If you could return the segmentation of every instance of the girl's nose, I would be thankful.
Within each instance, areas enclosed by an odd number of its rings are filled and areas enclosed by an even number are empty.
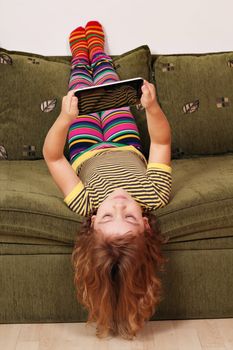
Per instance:
[[[116,201],[113,205],[114,208],[117,209],[125,209],[127,206],[125,202],[121,201]]]

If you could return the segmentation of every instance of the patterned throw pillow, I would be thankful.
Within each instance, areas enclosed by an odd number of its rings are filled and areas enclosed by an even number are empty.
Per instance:
[[[0,48],[0,94],[1,98],[0,111],[0,119],[1,123],[0,134],[0,159],[17,160],[23,159],[28,160],[39,159],[43,158],[42,150],[45,137],[49,129],[56,119],[60,112],[62,98],[67,92],[70,73],[70,56],[64,56],[48,57],[36,54],[6,50]],[[121,79],[126,79],[140,76],[149,80],[151,72],[151,55],[148,47],[145,45],[113,58],[117,72]],[[68,147],[66,142],[65,153],[68,158]]]
[[[121,80],[133,78],[137,77],[141,77],[149,81],[151,80],[152,73],[151,64],[151,55],[149,47],[146,45],[137,48],[114,58],[113,59],[114,65],[117,72]]]
[[[0,158],[6,158],[10,160],[17,159],[36,159],[43,158],[42,149],[45,137],[47,132],[59,114],[60,110],[62,96],[66,94],[68,84],[70,69],[69,63],[64,63],[51,61],[42,56],[29,53],[13,52],[0,49],[0,73],[1,77],[0,84],[0,94],[1,98],[0,115],[1,124],[0,135],[0,143],[1,149]]]
[[[233,152],[233,52],[227,52],[225,53],[214,53],[194,55],[166,55],[160,56],[154,61],[153,68],[159,102],[170,123],[172,131],[172,158],[190,157],[200,155],[211,155],[229,152]]]

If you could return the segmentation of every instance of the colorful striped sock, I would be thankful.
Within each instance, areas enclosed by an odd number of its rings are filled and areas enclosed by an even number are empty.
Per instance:
[[[70,47],[72,54],[73,58],[76,57],[80,59],[80,63],[81,62],[89,64],[89,60],[88,43],[86,37],[85,29],[82,27],[78,27],[71,32],[69,39]]]
[[[91,63],[95,57],[101,55],[104,51],[104,41],[105,43],[104,32],[102,26],[99,22],[95,21],[89,21],[86,26],[85,28],[86,36],[87,41],[89,50],[89,56]]]

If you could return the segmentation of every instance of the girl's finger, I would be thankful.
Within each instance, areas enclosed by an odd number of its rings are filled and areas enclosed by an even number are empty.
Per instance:
[[[77,102],[78,100],[79,99],[75,96],[72,96],[71,100],[73,101],[71,102]]]
[[[77,107],[78,107],[78,98],[75,96],[73,96],[71,100],[71,106],[72,108]]]
[[[68,96],[73,96],[74,95],[74,91],[72,90],[70,90],[67,95]]]
[[[75,93],[71,90],[72,91],[69,91],[66,97],[67,97],[66,102],[66,107],[69,112],[70,110],[72,101],[74,94]]]
[[[155,88],[153,84],[149,83],[148,86],[148,88],[153,99],[155,96]]]
[[[143,85],[142,87],[142,91],[144,95],[144,96],[149,97],[150,93],[150,91],[147,85]]]

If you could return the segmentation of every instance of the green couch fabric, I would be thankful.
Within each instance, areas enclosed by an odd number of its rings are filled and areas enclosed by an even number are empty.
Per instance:
[[[151,82],[152,74],[152,69],[151,62],[152,56],[149,48],[146,44],[139,47],[130,51],[117,56],[113,56],[113,63],[118,75],[121,80],[133,78],[137,77],[141,77]]]
[[[88,315],[76,300],[71,259],[73,245],[81,223],[81,218],[64,205],[62,195],[52,180],[44,160],[26,161],[6,161],[0,162],[0,186],[1,190],[0,203],[0,283],[1,287],[0,300],[0,323],[47,322],[63,322],[86,321]],[[173,176],[172,193],[169,205],[156,211],[162,231],[169,239],[163,246],[164,255],[169,258],[165,272],[161,273],[164,289],[164,298],[152,319],[168,319],[233,317],[233,302],[231,297],[233,286],[232,272],[233,262],[233,188],[232,183],[233,155],[228,154],[223,156],[203,157],[192,159],[172,160]]]
[[[177,160],[172,160],[173,176],[172,191],[169,205],[156,211],[161,221],[163,232],[174,242],[232,237],[233,229],[233,178],[231,169],[233,169],[233,155],[228,154],[223,156],[205,157]],[[17,243],[28,238],[35,243],[39,240],[50,240],[62,243],[72,243],[79,229],[82,218],[67,207],[63,202],[63,197],[51,178],[44,160],[35,161],[4,161],[0,163],[0,184],[1,188],[0,207],[0,240],[7,236],[8,242]]]
[[[0,255],[0,279],[1,285],[0,302],[1,306],[0,315],[0,323],[7,323],[75,322],[87,321],[87,312],[77,303],[73,281],[73,273],[70,261],[71,248],[52,254],[49,248],[43,252],[32,252],[30,245],[26,254],[26,247],[23,253],[13,253],[19,246],[15,245],[5,254]],[[233,281],[229,269],[233,264],[233,254],[232,249],[216,249],[212,248],[202,249],[170,250],[168,244],[164,250],[164,255],[169,258],[166,270],[161,276],[164,288],[164,299],[151,319],[155,320],[164,319],[209,318],[232,317],[233,304],[232,297]]]
[[[172,143],[173,157],[190,157],[194,155],[207,155],[222,154],[228,152],[233,152],[233,88],[233,52],[227,52],[225,53],[217,53],[197,55],[165,55],[157,57],[153,64],[153,71],[157,89],[158,100],[171,125],[172,131]]]
[[[232,106],[233,59],[232,52],[188,55],[151,55],[147,44],[112,59],[121,79],[139,76],[151,81],[155,78],[158,100],[169,120],[172,130],[172,191],[169,204],[155,212],[160,223],[162,233],[169,239],[163,246],[164,253],[169,259],[165,272],[161,273],[164,289],[164,298],[152,319],[216,318],[221,317],[233,317],[233,251],[233,169]],[[61,97],[66,93],[70,69],[70,56],[47,57],[28,53],[0,49],[0,94],[1,98],[0,113],[1,126],[0,133],[0,323],[47,322],[62,322],[85,321],[87,314],[76,300],[71,261],[71,255],[75,239],[78,234],[82,218],[72,211],[64,204],[62,195],[54,183],[42,156],[42,147],[46,133],[60,112]],[[141,136],[144,155],[148,158],[149,142],[145,111],[132,107]],[[42,101],[54,101],[43,105],[48,111],[41,111]],[[11,93],[13,87],[18,94],[12,101]],[[64,153],[68,156],[67,145]]]
[[[0,51],[0,62],[5,62],[0,64],[0,74],[1,78],[0,91],[1,100],[0,111],[1,124],[0,135],[1,146],[5,151],[3,156],[1,151],[1,157],[9,160],[22,159],[38,159],[43,158],[42,151],[43,143],[49,128],[51,127],[60,112],[62,96],[66,94],[70,71],[70,65],[66,63],[56,62],[51,61],[42,56],[40,57],[29,54],[24,54],[7,52]]]

